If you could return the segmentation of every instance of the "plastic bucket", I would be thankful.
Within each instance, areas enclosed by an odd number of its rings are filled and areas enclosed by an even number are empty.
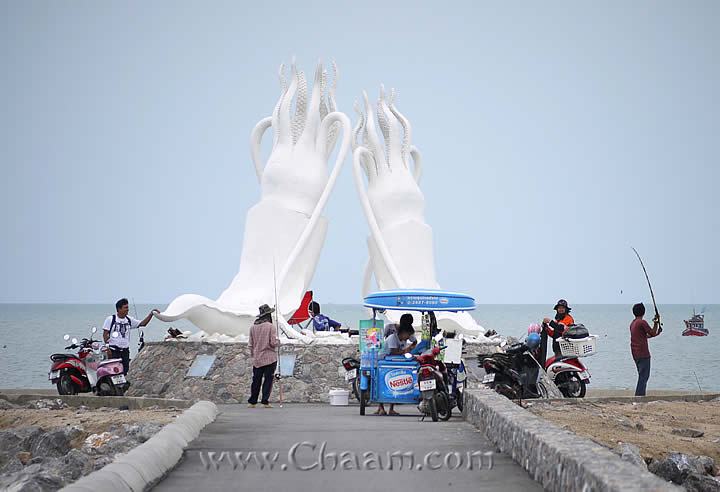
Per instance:
[[[347,406],[349,402],[349,391],[344,389],[331,389],[329,392],[329,397],[330,405],[337,406]]]

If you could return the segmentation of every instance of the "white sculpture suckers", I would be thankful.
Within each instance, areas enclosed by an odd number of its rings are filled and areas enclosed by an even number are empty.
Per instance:
[[[394,104],[395,94],[394,89],[387,100],[382,86],[376,112],[364,92],[364,114],[357,103],[355,108],[360,117],[353,131],[353,169],[356,186],[370,230],[368,241],[369,259],[366,265],[363,284],[363,296],[369,292],[373,275],[379,290],[411,288],[439,289],[435,274],[432,229],[424,220],[424,197],[419,187],[419,182],[422,172],[420,151],[411,144],[411,125],[405,116],[398,111]],[[468,313],[436,312],[439,327],[484,339],[482,329]],[[385,314],[396,322],[402,313],[393,311]],[[367,178],[367,192],[363,175]]]
[[[350,121],[344,113],[336,112],[334,98],[337,70],[333,63],[333,79],[331,84],[320,62],[317,67],[309,103],[307,99],[307,85],[304,73],[298,72],[293,60],[290,83],[285,82],[284,66],[280,67],[281,95],[271,117],[262,119],[252,131],[250,141],[252,157],[261,189],[261,199],[247,213],[239,271],[227,289],[215,301],[197,294],[184,294],[175,299],[157,317],[165,322],[185,318],[207,333],[218,333],[234,336],[248,333],[261,304],[275,305],[275,293],[277,289],[280,323],[286,336],[309,340],[286,324],[284,315],[292,313],[298,306],[312,279],[327,231],[327,220],[321,215],[350,147]],[[265,131],[273,127],[273,147],[265,167],[260,160],[260,144]],[[343,135],[333,171],[328,173],[327,162],[339,135]],[[294,101],[295,113],[291,114]]]

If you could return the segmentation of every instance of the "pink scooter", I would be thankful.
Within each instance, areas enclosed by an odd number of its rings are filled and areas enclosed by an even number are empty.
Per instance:
[[[97,340],[93,340],[91,335],[91,339],[84,339],[78,344],[76,337],[71,340],[72,344],[64,348],[68,350],[79,349],[78,354],[54,354],[50,357],[53,362],[49,374],[49,380],[57,386],[58,393],[62,395],[92,392],[100,396],[122,396],[130,386],[123,373],[122,359],[107,359],[107,346]],[[93,326],[92,335],[98,330]],[[69,341],[69,335],[65,335],[64,339]]]

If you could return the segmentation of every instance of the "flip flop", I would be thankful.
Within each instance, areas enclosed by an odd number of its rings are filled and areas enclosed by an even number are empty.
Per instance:
[[[401,415],[397,412],[393,410],[393,411],[388,412],[387,415],[392,416],[399,416]]]
[[[375,415],[383,416],[387,415],[386,411],[379,409],[372,414]]]

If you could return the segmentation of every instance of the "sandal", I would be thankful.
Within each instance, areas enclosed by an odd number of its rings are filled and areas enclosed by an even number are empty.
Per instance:
[[[394,416],[399,416],[401,415],[397,412],[393,410],[389,412],[388,411],[387,415]]]
[[[378,415],[383,416],[387,415],[386,411],[380,408],[374,412],[373,415]]]

